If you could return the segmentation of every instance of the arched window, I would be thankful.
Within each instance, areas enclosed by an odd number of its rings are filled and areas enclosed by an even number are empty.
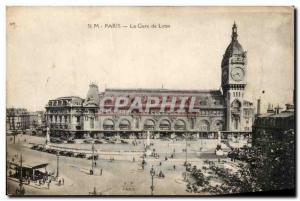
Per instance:
[[[178,120],[177,122],[176,120],[175,127],[174,125],[175,130],[185,130],[186,129],[186,125],[184,121],[182,120]]]
[[[234,129],[237,130],[239,129],[239,123],[240,119],[239,116],[233,115],[232,117],[232,121]]]
[[[106,130],[114,130],[114,124],[113,120],[109,119],[106,119],[103,124],[103,129]]]
[[[144,124],[144,129],[147,130],[154,130],[155,128],[155,122],[153,120],[149,119],[147,119]]]
[[[200,105],[207,105],[208,103],[208,97],[201,97],[200,100]]]
[[[217,120],[215,123],[215,130],[218,131],[222,131],[223,130],[223,126],[224,124],[221,120]]]
[[[120,121],[119,126],[120,130],[129,130],[130,128],[130,122],[126,119],[124,119]]]
[[[239,112],[240,112],[241,105],[240,101],[236,100],[232,102],[231,107],[231,108],[234,113]]]
[[[206,120],[201,120],[199,125],[199,129],[202,131],[209,131],[209,122]]]
[[[159,128],[162,130],[170,130],[171,129],[171,125],[169,121],[167,120],[162,120],[159,125]]]
[[[104,105],[112,105],[113,103],[112,99],[107,99],[106,101],[105,99]]]

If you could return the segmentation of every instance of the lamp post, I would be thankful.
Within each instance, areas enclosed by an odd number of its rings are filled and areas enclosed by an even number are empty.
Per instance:
[[[185,163],[187,166],[187,141],[188,135],[186,132],[186,134],[185,143],[186,141],[185,146],[185,153],[186,151],[185,158]]]
[[[155,173],[155,171],[152,165],[150,172],[151,177],[152,181],[150,189],[151,189],[151,195],[153,196],[154,187],[153,182],[154,177]]]
[[[22,162],[23,163],[22,155],[21,153],[20,160],[20,167],[19,165],[20,169],[20,173],[19,171],[20,176],[19,181],[19,188],[16,189],[16,195],[23,195],[25,194],[25,190],[23,186],[23,172],[22,168],[23,170],[23,166]]]
[[[20,194],[20,195],[24,195],[25,194],[25,190],[23,186],[23,169],[22,171],[23,167],[23,162],[22,155],[21,153],[20,160],[20,183],[19,184],[20,188],[20,192],[19,190]]]
[[[20,156],[20,187],[21,187],[23,183],[22,179],[23,181],[23,169],[22,171],[23,167],[23,163],[22,154]]]
[[[59,151],[57,151],[57,156],[56,154],[57,158],[57,171],[56,176],[58,179],[59,175]]]
[[[175,157],[175,139],[173,139],[173,157]]]
[[[92,165],[91,174],[94,174],[94,150],[95,152],[94,142],[92,145]]]

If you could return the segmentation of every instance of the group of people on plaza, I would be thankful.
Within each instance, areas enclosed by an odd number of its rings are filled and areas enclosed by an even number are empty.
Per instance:
[[[52,181],[57,181],[57,185],[59,186],[64,185],[65,181],[64,182],[64,178],[60,177],[56,178],[53,173],[46,172],[41,178],[40,176],[34,177],[34,178],[27,175],[21,178],[20,175],[16,175],[16,177],[23,183],[21,184],[29,185],[31,184],[37,186],[43,187],[47,187],[47,189],[50,189],[50,184],[51,186]]]

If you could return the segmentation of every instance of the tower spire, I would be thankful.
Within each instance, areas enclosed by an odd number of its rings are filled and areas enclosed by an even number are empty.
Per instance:
[[[238,36],[237,31],[237,26],[235,20],[232,28],[232,41],[236,41]]]

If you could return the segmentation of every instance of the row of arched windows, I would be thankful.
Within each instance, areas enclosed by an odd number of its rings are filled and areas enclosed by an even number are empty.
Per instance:
[[[164,119],[159,122],[158,125],[155,121],[151,119],[148,119],[144,121],[143,125],[143,129],[148,130],[157,130],[155,129],[164,130],[172,130],[172,128],[171,124],[168,120]],[[213,127],[211,127],[210,123],[206,120],[201,120],[199,124],[198,129],[202,131],[208,131],[212,130],[216,131],[223,130],[224,125],[223,121],[219,120],[214,123]],[[105,119],[103,123],[103,129],[106,130],[114,130],[116,126],[115,122],[111,119]],[[124,130],[130,130],[131,128],[131,124],[128,119],[124,119],[120,121],[119,125],[119,129]],[[182,120],[177,120],[175,124],[174,125],[174,130],[186,130],[187,128],[186,122]]]

